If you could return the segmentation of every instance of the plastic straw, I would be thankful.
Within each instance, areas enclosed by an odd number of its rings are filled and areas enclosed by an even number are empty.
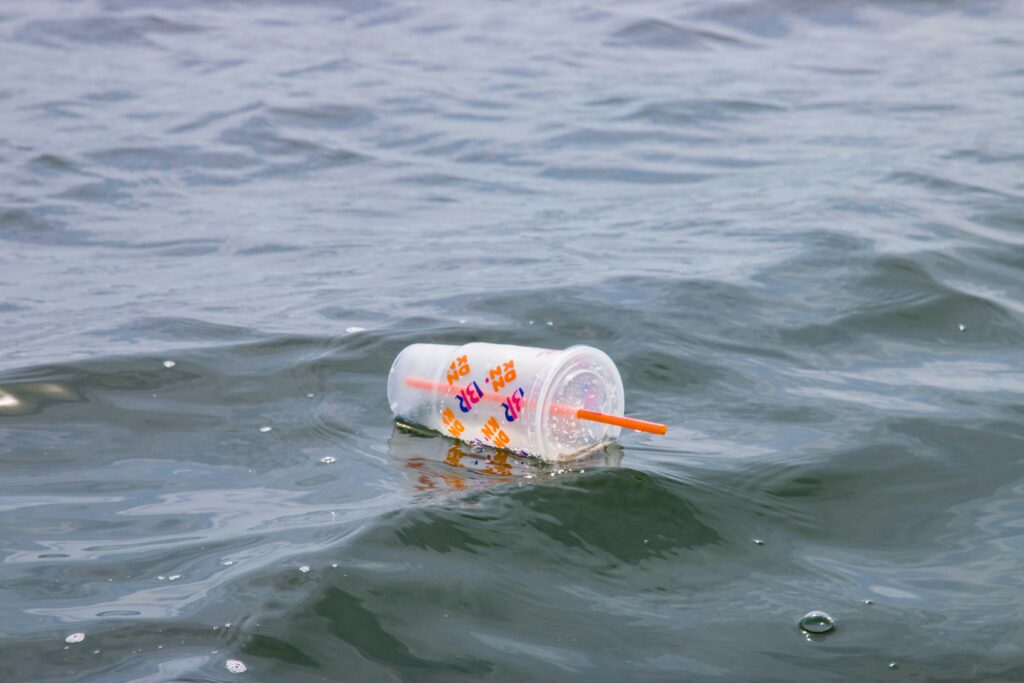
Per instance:
[[[580,419],[609,424],[633,430],[662,435],[667,434],[667,425],[654,422],[621,416],[610,415],[593,411],[578,409],[575,416]]]
[[[649,421],[607,414],[555,404],[551,406],[552,412],[567,414],[573,414],[578,419],[609,424],[633,430],[662,435],[667,434],[667,425]],[[411,387],[430,391],[437,390],[446,393],[454,393],[454,388],[449,385],[423,378],[407,377],[405,383]],[[488,392],[483,398],[494,401],[502,401],[503,397]]]

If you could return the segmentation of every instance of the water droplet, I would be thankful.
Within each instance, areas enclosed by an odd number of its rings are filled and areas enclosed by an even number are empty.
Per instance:
[[[346,328],[345,332],[351,334],[361,332],[366,330],[366,328],[358,326],[351,326]]]
[[[896,669],[898,668],[898,664],[895,662],[891,662],[888,664],[888,668],[891,669]]]
[[[266,433],[272,431],[272,427],[270,426],[262,426],[259,431],[262,433]]]
[[[168,369],[171,368],[175,367],[176,363],[175,361],[171,360],[166,360],[164,361],[163,362],[163,366]]]
[[[960,332],[964,332],[966,330],[966,326],[963,324],[958,324],[958,329]]]
[[[247,666],[240,660],[230,659],[226,661],[225,666],[228,671],[235,674],[239,674],[247,672]]]
[[[764,541],[761,539],[753,539],[753,543],[756,545],[760,545],[758,546],[764,545]]]
[[[827,633],[833,630],[835,626],[834,621],[831,616],[822,611],[815,610],[807,613],[800,620],[799,624],[800,628],[809,633],[820,634]]]
[[[303,573],[307,573],[310,572],[310,568],[308,565],[304,565],[299,567],[299,571]]]
[[[325,456],[320,459],[320,463],[327,464],[332,464],[336,462],[336,458],[332,456]]]
[[[65,643],[73,644],[80,643],[84,641],[86,637],[85,633],[81,632],[77,632],[68,635],[65,639]]]

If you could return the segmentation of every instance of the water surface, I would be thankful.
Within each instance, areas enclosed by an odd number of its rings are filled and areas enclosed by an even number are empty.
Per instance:
[[[1024,680],[1024,43],[1024,14],[1015,2],[463,2],[45,2],[0,7],[0,681],[32,681],[1003,681]],[[473,339],[550,347],[589,343],[612,355],[624,376],[628,414],[669,423],[666,438],[634,434],[588,460],[561,469],[395,428],[383,396],[387,370],[398,351],[411,342],[462,343]],[[835,632],[807,638],[796,625],[812,609],[830,613]]]

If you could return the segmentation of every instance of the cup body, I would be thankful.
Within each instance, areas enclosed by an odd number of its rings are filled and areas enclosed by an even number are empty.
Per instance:
[[[625,407],[622,380],[611,358],[596,348],[580,345],[561,350],[475,342],[463,345],[412,344],[402,351],[393,363],[388,380],[388,402],[395,417],[471,443],[481,442],[493,447],[525,452],[550,460],[567,460],[617,438],[621,428],[575,418],[578,408],[621,416]]]

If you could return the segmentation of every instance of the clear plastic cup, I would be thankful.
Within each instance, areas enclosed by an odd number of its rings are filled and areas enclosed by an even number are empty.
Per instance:
[[[621,416],[625,406],[622,380],[611,358],[596,348],[579,345],[559,350],[475,342],[461,346],[416,343],[405,348],[394,361],[389,376],[387,394],[392,413],[401,420],[426,427],[471,443],[481,442],[494,447],[529,453],[550,460],[568,460],[618,438],[621,427],[576,418],[579,409]]]

